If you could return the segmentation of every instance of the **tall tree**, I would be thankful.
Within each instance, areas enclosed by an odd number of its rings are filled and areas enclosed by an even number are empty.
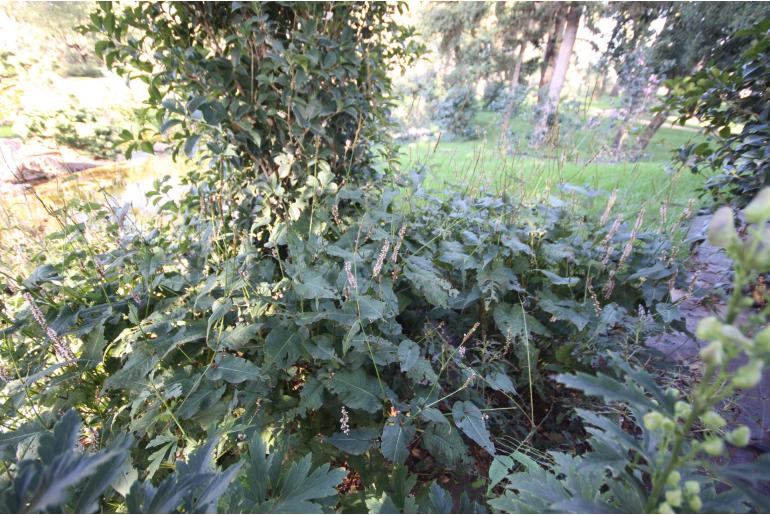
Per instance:
[[[536,125],[533,137],[533,145],[541,145],[546,139],[549,129],[553,126],[562,90],[566,77],[584,7],[576,3],[570,3],[565,6],[566,10],[564,17],[564,30],[561,36],[561,41],[553,68],[553,75],[549,83],[547,93],[541,106],[539,118]]]
[[[695,72],[708,63],[718,66],[728,65],[738,58],[743,50],[750,42],[750,38],[730,36],[737,31],[751,27],[754,22],[770,16],[770,3],[760,2],[671,2],[664,12],[666,18],[664,26],[652,45],[651,65],[656,74],[664,79],[675,79],[687,76]],[[636,153],[641,154],[668,117],[668,112],[664,106],[654,116],[636,142]]]

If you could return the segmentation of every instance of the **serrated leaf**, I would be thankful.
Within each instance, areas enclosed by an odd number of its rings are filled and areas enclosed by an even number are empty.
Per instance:
[[[364,410],[371,413],[375,413],[381,409],[381,389],[377,379],[367,374],[361,368],[351,372],[345,371],[339,371],[328,381],[327,386],[329,390],[336,394],[341,402],[350,408]]]
[[[409,454],[408,446],[415,436],[416,429],[412,424],[405,421],[403,416],[400,415],[396,417],[389,417],[384,426],[381,437],[381,454],[389,461],[396,464],[403,464],[406,460]]]
[[[541,273],[546,276],[551,284],[561,286],[576,286],[579,282],[579,278],[573,277],[562,277],[552,272],[545,270],[540,270]]]
[[[406,372],[413,368],[420,356],[420,348],[414,341],[406,339],[399,344],[398,355],[401,371]]]
[[[494,308],[493,316],[496,324],[502,335],[508,338],[515,338],[523,335],[527,332],[542,335],[549,335],[548,330],[533,317],[525,313],[521,305],[512,305],[505,303],[501,303]]]
[[[489,453],[494,456],[496,451],[492,442],[480,409],[476,405],[469,401],[457,401],[453,406],[452,414],[456,425],[470,438]]]
[[[335,298],[337,295],[329,282],[319,272],[306,272],[303,276],[301,282],[297,279],[293,280],[293,287],[295,291],[301,298],[308,299]]]
[[[508,393],[515,394],[516,392],[515,388],[509,376],[501,372],[497,372],[487,377],[487,382],[489,386],[496,390]]]
[[[334,446],[343,451],[349,454],[356,455],[362,454],[369,450],[379,433],[374,428],[356,428],[350,430],[348,434],[342,433],[334,433],[327,441]]]
[[[424,447],[438,462],[447,467],[454,467],[469,460],[467,447],[458,430],[448,423],[438,423],[430,422],[422,436],[422,443]]]
[[[245,381],[251,381],[263,379],[264,375],[261,369],[251,362],[239,357],[229,354],[219,354],[206,374],[209,379],[214,380],[223,380],[232,384],[238,384]]]

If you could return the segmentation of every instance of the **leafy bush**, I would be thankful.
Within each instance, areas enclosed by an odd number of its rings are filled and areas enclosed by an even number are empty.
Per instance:
[[[770,185],[770,159],[767,150],[770,146],[770,105],[767,94],[770,71],[770,20],[764,20],[750,29],[740,31],[733,35],[733,39],[753,38],[753,42],[732,65],[721,68],[709,65],[693,75],[670,83],[672,91],[666,106],[678,112],[678,123],[683,125],[689,118],[695,118],[703,125],[709,141],[689,145],[679,150],[678,159],[696,173],[709,169],[718,172],[707,179],[705,188],[717,203],[732,202],[742,207],[756,195],[761,188]]]
[[[564,204],[531,208],[499,199],[456,196],[442,203],[416,188],[411,195],[413,210],[405,210],[397,191],[338,185],[321,173],[309,186],[328,192],[295,222],[278,224],[264,249],[244,241],[235,252],[215,246],[214,225],[201,216],[193,199],[165,200],[161,184],[153,195],[161,209],[157,227],[150,233],[134,233],[117,214],[93,205],[94,220],[102,220],[106,244],[75,246],[78,225],[69,227],[59,236],[70,250],[61,263],[46,262],[29,278],[6,284],[23,291],[5,303],[14,312],[4,333],[3,361],[14,366],[5,390],[17,400],[3,407],[8,418],[20,417],[23,405],[64,408],[85,403],[103,415],[97,427],[123,428],[140,439],[132,460],[147,480],[162,480],[163,463],[174,463],[177,454],[205,439],[212,423],[228,434],[227,446],[237,445],[232,432],[252,431],[257,426],[292,437],[292,450],[332,463],[347,463],[348,473],[361,475],[361,490],[342,502],[361,506],[387,495],[388,502],[397,502],[379,482],[391,465],[409,464],[415,451],[443,470],[474,462],[472,450],[494,454],[510,438],[526,438],[535,423],[546,424],[536,406],[559,401],[558,389],[547,377],[553,371],[589,370],[605,364],[608,350],[644,358],[639,337],[678,318],[667,297],[669,283],[676,277],[677,264],[664,257],[671,245],[651,234],[614,223],[578,222]]]
[[[726,445],[745,448],[751,437],[748,426],[730,427],[717,411],[737,390],[752,389],[761,382],[764,365],[770,356],[770,331],[765,313],[749,312],[745,322],[739,322],[746,307],[753,305],[753,299],[744,296],[742,288],[770,270],[770,239],[764,224],[770,219],[770,188],[766,188],[743,210],[750,227],[742,240],[735,231],[732,210],[724,207],[716,213],[708,229],[709,242],[725,249],[735,262],[735,281],[724,319],[709,317],[699,321],[697,338],[709,343],[702,348],[703,374],[690,391],[684,393],[672,388],[663,390],[645,370],[631,367],[619,356],[611,353],[614,373],[559,375],[558,380],[565,385],[602,398],[620,414],[615,417],[601,416],[592,411],[577,410],[592,435],[588,443],[591,450],[582,457],[551,452],[542,463],[520,452],[496,458],[491,467],[489,489],[501,484],[503,493],[491,496],[490,506],[501,511],[554,512],[618,512],[636,513],[743,512],[750,508],[760,513],[770,509],[770,499],[762,491],[767,485],[770,462],[766,453],[753,462],[739,465],[718,463],[713,458],[725,455]]]
[[[444,133],[450,138],[460,138],[473,139],[478,137],[479,133],[473,122],[477,111],[475,93],[471,86],[458,84],[451,87],[443,97],[436,101],[433,107],[433,118]]]

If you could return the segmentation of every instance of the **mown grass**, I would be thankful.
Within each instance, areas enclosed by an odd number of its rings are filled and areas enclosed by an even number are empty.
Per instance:
[[[480,112],[475,120],[484,134],[478,140],[450,140],[443,138],[411,142],[402,146],[400,163],[405,170],[424,165],[429,171],[425,183],[428,188],[440,190],[450,184],[474,191],[483,189],[532,199],[546,197],[564,184],[583,186],[603,192],[596,200],[596,209],[603,207],[608,193],[618,189],[618,205],[629,217],[644,206],[656,211],[665,203],[672,216],[685,207],[690,199],[697,199],[704,178],[670,165],[672,152],[687,143],[701,138],[695,126],[675,127],[668,124],[658,131],[641,160],[611,162],[603,156],[615,133],[600,128],[577,130],[565,136],[560,146],[537,149],[530,148],[526,139],[531,130],[530,117],[522,116],[510,122],[511,134],[519,140],[509,148],[500,142],[501,115],[497,113]],[[587,116],[601,117],[603,110],[594,106],[586,111]]]

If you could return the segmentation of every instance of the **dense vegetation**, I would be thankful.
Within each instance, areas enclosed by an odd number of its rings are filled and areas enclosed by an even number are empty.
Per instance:
[[[38,265],[30,276],[3,274],[0,318],[4,430],[0,442],[5,474],[0,481],[0,508],[10,512],[487,512],[643,512],[768,510],[770,501],[762,490],[768,471],[766,455],[744,466],[723,466],[711,459],[750,442],[748,427],[729,427],[719,411],[734,391],[756,387],[770,353],[769,305],[743,292],[770,271],[770,189],[759,189],[753,167],[744,174],[753,184],[727,197],[744,207],[740,234],[731,207],[719,209],[708,227],[708,243],[726,250],[736,268],[725,317],[704,319],[698,326],[703,371],[685,385],[665,356],[645,344],[651,336],[687,328],[671,291],[688,291],[681,233],[694,213],[690,208],[675,216],[641,210],[628,220],[614,194],[600,210],[588,209],[597,192],[566,184],[539,204],[508,191],[503,195],[427,190],[424,170],[398,170],[395,149],[385,130],[393,103],[388,67],[408,65],[421,47],[394,18],[399,6],[377,3],[144,3],[122,7],[103,2],[89,18],[87,30],[97,35],[96,51],[114,71],[147,83],[146,128],[119,136],[135,151],[163,138],[196,162],[180,197],[161,179],[149,195],[158,212],[148,228],[136,223],[127,210],[94,203],[72,204],[54,214],[61,225],[46,253],[29,257]],[[707,98],[687,88],[681,117],[697,112],[721,128],[716,98],[743,112],[742,102],[766,101],[765,93],[721,96],[715,85]],[[455,132],[466,126],[462,104],[476,99],[459,85],[438,102],[442,123]],[[717,141],[721,162],[744,162],[756,128],[747,120],[739,143]],[[763,87],[765,76],[709,68],[713,80],[728,76],[733,93]],[[759,25],[744,59],[766,64],[767,27]],[[575,3],[570,18],[589,10]]]

